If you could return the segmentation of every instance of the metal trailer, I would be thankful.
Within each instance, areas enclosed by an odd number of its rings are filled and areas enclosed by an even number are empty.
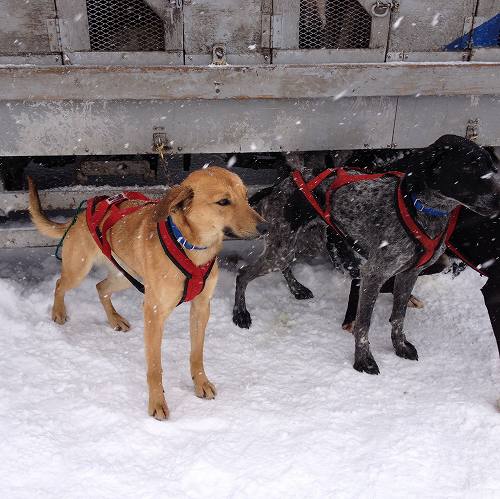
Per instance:
[[[96,159],[148,157],[159,147],[177,155],[359,149],[368,148],[415,148],[425,146],[444,133],[463,135],[489,146],[500,146],[500,0],[116,0],[0,0],[0,199],[0,217],[27,208],[26,192],[7,189],[8,179],[32,157],[87,157],[95,167]],[[0,247],[45,244],[33,231],[4,223],[0,232]],[[75,187],[42,193],[42,201],[54,209],[75,207],[89,192]]]

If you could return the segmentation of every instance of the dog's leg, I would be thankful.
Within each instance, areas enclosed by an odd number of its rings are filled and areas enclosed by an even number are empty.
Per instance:
[[[365,263],[361,270],[360,294],[358,308],[353,332],[355,339],[355,361],[353,367],[360,372],[366,372],[370,374],[379,374],[379,369],[371,353],[369,345],[368,335],[373,309],[381,287],[390,276],[381,274],[379,268],[368,268]]]
[[[272,271],[273,269],[267,262],[265,253],[258,261],[250,265],[245,266],[239,269],[236,279],[235,300],[233,310],[233,321],[238,327],[249,329],[252,323],[251,317],[246,307],[245,293],[248,285],[251,281]]]
[[[121,331],[128,331],[130,328],[130,323],[119,314],[118,314],[113,305],[111,299],[111,294],[128,288],[132,285],[122,274],[110,273],[107,278],[99,282],[96,286],[100,301],[105,311],[109,324],[114,330]]]
[[[291,292],[297,300],[301,300],[312,299],[314,296],[311,290],[310,290],[296,279],[292,271],[290,266],[287,266],[282,272],[283,275]]]
[[[164,420],[168,418],[169,412],[164,393],[162,378],[161,347],[165,319],[170,315],[173,308],[162,307],[155,303],[153,299],[146,294],[144,302],[144,329],[145,351],[147,366],[147,379],[149,391],[148,414],[159,420]]]
[[[211,399],[215,397],[216,393],[215,387],[207,378],[204,368],[203,355],[205,332],[206,327],[210,314],[210,299],[202,294],[192,301],[190,311],[190,336],[191,342],[190,365],[191,376],[194,384],[195,392],[196,396],[203,398]]]
[[[492,277],[488,279],[486,284],[481,290],[483,294],[486,307],[487,307],[493,330],[496,340],[499,353],[500,355],[500,279]]]
[[[342,328],[347,331],[352,333],[354,327],[356,316],[359,299],[360,278],[355,278],[351,280],[350,294],[349,292],[348,304],[344,319],[342,324]]]
[[[411,343],[407,341],[403,329],[404,321],[409,299],[414,286],[419,274],[415,269],[411,269],[395,276],[393,295],[393,307],[390,321],[392,325],[391,338],[396,354],[401,357],[412,360],[418,360],[417,350]]]
[[[59,324],[64,324],[67,320],[67,314],[64,299],[66,292],[78,286],[86,276],[92,267],[94,256],[77,251],[75,247],[73,252],[69,248],[71,240],[68,236],[63,249],[63,253],[61,275],[56,284],[54,296],[54,300],[52,310],[52,320]]]

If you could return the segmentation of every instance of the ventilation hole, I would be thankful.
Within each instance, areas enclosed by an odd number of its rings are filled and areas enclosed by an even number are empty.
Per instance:
[[[372,18],[357,0],[300,0],[299,49],[356,49],[369,48]],[[321,12],[321,5],[325,5],[325,13]]]
[[[152,11],[148,5],[141,0],[87,0],[87,11],[91,51],[165,51],[164,25],[161,19]]]

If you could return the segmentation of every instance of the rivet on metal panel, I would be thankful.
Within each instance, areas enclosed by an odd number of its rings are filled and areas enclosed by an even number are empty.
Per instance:
[[[212,54],[212,64],[219,65],[223,65],[227,64],[226,59],[226,49],[224,44],[215,44],[213,45]]]
[[[465,136],[468,139],[473,141],[477,140],[477,139],[479,135],[479,119],[469,119],[467,124]]]

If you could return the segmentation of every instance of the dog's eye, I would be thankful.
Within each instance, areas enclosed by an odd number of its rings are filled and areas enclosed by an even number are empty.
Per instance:
[[[223,198],[215,203],[221,206],[226,206],[231,204],[230,200],[226,198]]]

